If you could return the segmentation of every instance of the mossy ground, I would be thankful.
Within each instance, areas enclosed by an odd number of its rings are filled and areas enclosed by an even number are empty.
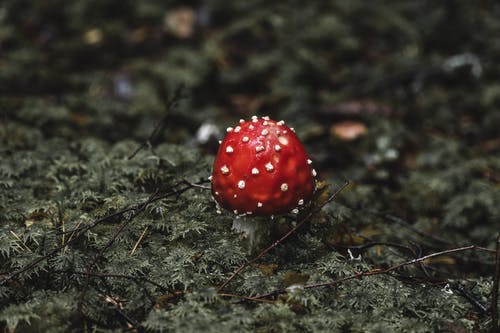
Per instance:
[[[394,265],[429,254],[470,244],[494,250],[499,229],[500,205],[500,109],[500,66],[495,60],[499,51],[500,6],[493,1],[320,1],[188,1],[44,1],[8,0],[0,4],[0,279],[0,328],[7,332],[67,331],[252,332],[461,332],[488,331],[493,325],[489,309],[492,295],[494,252],[466,251],[436,257],[389,272],[347,281],[329,287],[293,288],[263,300],[241,300],[295,285],[308,286]],[[217,287],[241,264],[250,258],[241,237],[231,231],[231,214],[217,215],[209,190],[191,184],[206,186],[219,137],[226,127],[255,114],[288,121],[302,139],[329,194],[348,178],[352,184],[294,235],[236,277],[223,291],[235,297],[218,294]],[[274,219],[277,238],[296,224],[293,216]],[[198,129],[210,123],[218,128],[208,140],[199,136]],[[360,136],[347,138],[348,128],[358,128]],[[168,107],[179,86],[183,97]],[[149,136],[151,143],[131,156]]]

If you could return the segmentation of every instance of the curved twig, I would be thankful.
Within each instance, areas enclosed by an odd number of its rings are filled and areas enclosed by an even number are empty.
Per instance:
[[[260,259],[264,256],[269,252],[280,244],[300,228],[313,216],[318,212],[327,204],[334,200],[339,193],[343,190],[350,184],[347,180],[343,185],[342,185],[323,203],[318,207],[305,216],[296,226],[279,239],[275,241],[264,250],[258,255],[252,259],[239,266],[218,288],[219,292],[223,290],[242,270],[251,265]]]
[[[400,263],[384,269],[372,269],[372,270],[355,273],[355,274],[331,281],[312,284],[303,286],[303,289],[310,289],[329,286],[330,287],[335,286],[344,282],[368,276],[387,274],[396,270],[402,267],[419,263],[431,258],[449,254],[454,253],[467,251],[474,250],[482,250],[474,245],[469,245],[471,246],[466,246],[437,252],[414,259],[406,261]],[[262,298],[266,298],[277,295],[282,294],[287,292],[287,288],[282,288],[265,294],[261,294],[253,296],[253,298],[261,299]]]

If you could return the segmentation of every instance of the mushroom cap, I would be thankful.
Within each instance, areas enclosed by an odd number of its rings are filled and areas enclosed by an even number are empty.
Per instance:
[[[244,214],[258,216],[268,216],[285,213],[299,208],[309,201],[313,194],[315,186],[315,172],[304,148],[299,139],[292,129],[286,126],[283,121],[277,122],[266,117],[258,118],[254,116],[250,121],[241,120],[236,128],[228,128],[228,133],[222,141],[213,165],[213,171],[211,179],[213,196],[220,206],[237,214]]]

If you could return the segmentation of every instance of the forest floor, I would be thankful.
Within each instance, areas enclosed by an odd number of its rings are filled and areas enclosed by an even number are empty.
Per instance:
[[[500,210],[500,65],[496,60],[500,51],[500,5],[492,1],[306,1],[187,1],[7,0],[0,4],[0,331],[5,332],[404,332],[494,332],[498,327],[498,302]],[[217,213],[208,179],[219,143],[228,128],[254,115],[282,119],[298,133],[312,161],[319,178],[317,195],[299,214],[286,214],[270,220],[269,243],[289,235],[253,260],[265,246],[249,254],[245,237],[231,230],[232,212]]]

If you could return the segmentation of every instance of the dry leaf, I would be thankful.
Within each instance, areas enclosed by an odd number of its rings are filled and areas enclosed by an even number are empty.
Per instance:
[[[455,258],[448,256],[438,256],[440,257],[435,257],[424,260],[423,263],[428,264],[441,264],[452,265],[456,264],[456,262]]]
[[[288,287],[292,285],[305,285],[309,278],[309,275],[296,272],[292,271],[286,271],[284,277],[284,287]]]
[[[133,30],[130,35],[130,41],[133,43],[138,44],[144,42],[148,36],[148,30],[144,27],[140,27],[138,28]]]
[[[93,28],[88,30],[84,33],[83,39],[86,44],[92,45],[97,44],[101,42],[103,38],[103,34],[101,30],[97,28]]]
[[[165,25],[170,32],[177,37],[182,39],[186,39],[192,36],[195,30],[195,25],[197,17],[196,13],[193,8],[184,6],[173,9],[166,13],[165,20]]]
[[[270,276],[274,274],[278,267],[278,265],[276,264],[271,264],[267,265],[263,264],[259,264],[258,266],[257,264],[258,269],[266,276]]]
[[[46,225],[52,226],[52,223],[49,215],[45,212],[40,211],[37,211],[33,212],[28,216],[24,222],[26,227],[28,228],[34,224],[38,222],[42,222],[48,224]]]
[[[183,291],[175,291],[172,293],[164,294],[157,297],[156,302],[154,306],[155,309],[165,308],[168,304],[169,303],[176,300],[181,297],[185,294]]]
[[[367,130],[366,126],[362,122],[348,121],[344,121],[339,123],[333,124],[330,130],[331,135],[339,138],[344,141],[352,141],[366,134]]]

